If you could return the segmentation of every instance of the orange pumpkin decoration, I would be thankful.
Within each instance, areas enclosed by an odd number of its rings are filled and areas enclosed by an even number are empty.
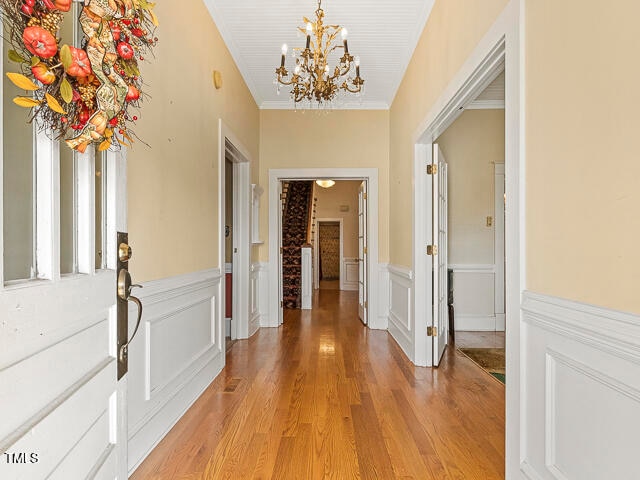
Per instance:
[[[31,68],[32,73],[37,80],[46,85],[52,84],[56,79],[55,74],[49,69],[45,63],[40,62]]]
[[[72,62],[70,66],[65,70],[67,74],[71,75],[71,76],[80,78],[89,76],[92,72],[90,61],[87,54],[85,50],[73,47],[69,47],[71,52],[72,58]]]
[[[70,10],[71,6],[71,0],[55,0],[54,3],[55,7],[59,10],[63,12],[67,12]]]
[[[55,37],[50,32],[43,28],[38,26],[31,26],[24,29],[22,39],[28,51],[33,54],[41,58],[46,59],[54,57],[58,51],[58,46]]]

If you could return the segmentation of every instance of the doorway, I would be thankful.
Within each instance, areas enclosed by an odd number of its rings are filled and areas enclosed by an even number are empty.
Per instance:
[[[343,251],[342,220],[323,220],[317,222],[318,229],[317,256],[317,274],[319,282],[319,288],[329,290],[339,290],[342,277],[341,272],[341,267],[343,260]]]
[[[312,181],[319,179],[332,179],[336,181],[347,180],[356,180],[358,184],[365,183],[368,189],[366,217],[367,254],[363,261],[363,286],[365,290],[362,297],[366,303],[365,316],[363,322],[369,324],[370,328],[386,328],[385,318],[378,318],[378,295],[369,295],[368,292],[377,292],[380,287],[378,276],[368,272],[379,272],[378,259],[378,169],[354,169],[329,168],[325,169],[273,169],[269,171],[269,294],[270,300],[268,321],[265,326],[277,327],[283,323],[283,308],[281,262],[281,233],[282,211],[281,205],[282,182],[299,180]]]
[[[230,340],[247,338],[256,331],[249,324],[249,307],[250,264],[251,256],[250,229],[251,187],[250,178],[250,158],[247,150],[224,122],[219,120],[219,141],[218,164],[220,168],[218,186],[219,190],[218,201],[218,222],[220,235],[218,249],[219,264],[225,278],[220,284],[219,298],[226,299],[217,305],[218,318],[227,318],[227,307],[226,266],[231,263],[231,298],[230,321],[222,323],[220,337],[227,337],[227,327]],[[231,201],[232,207],[227,210],[227,198]]]

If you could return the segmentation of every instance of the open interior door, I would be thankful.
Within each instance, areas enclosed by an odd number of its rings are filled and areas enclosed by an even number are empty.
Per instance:
[[[367,254],[368,256],[367,247],[367,182],[363,181],[360,186],[358,196],[359,200],[358,217],[358,235],[359,253],[358,257],[359,263],[359,308],[358,306],[359,317],[365,325],[367,322],[368,297],[367,284]]]
[[[447,205],[447,165],[441,150],[437,144],[433,144],[433,163],[431,167],[432,183],[432,228],[433,236],[431,250],[433,269],[433,317],[433,324],[430,332],[433,343],[433,366],[437,367],[440,362],[448,341],[448,307],[447,303],[448,287],[448,277],[447,272],[448,262],[447,239],[448,234],[447,227],[448,210]]]
[[[283,324],[283,250],[282,246],[283,244],[282,239],[283,211],[285,204],[285,199],[283,195],[283,181],[278,181],[278,198],[280,199],[278,215],[278,247],[279,251],[278,272],[278,292],[279,298],[278,321],[278,325]]]

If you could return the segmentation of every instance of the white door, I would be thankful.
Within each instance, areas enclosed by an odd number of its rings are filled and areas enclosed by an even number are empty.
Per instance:
[[[437,144],[433,144],[433,165],[437,166],[432,175],[432,230],[433,234],[432,245],[434,246],[432,258],[433,263],[433,327],[432,331],[433,347],[433,366],[438,366],[448,342],[448,282],[447,269],[448,265],[447,244],[447,220],[448,216],[447,209],[447,165],[441,150]]]
[[[278,197],[280,200],[278,214],[278,245],[279,250],[278,273],[278,286],[279,298],[278,321],[278,325],[283,324],[283,264],[282,233],[283,213],[285,199],[283,197],[283,181],[278,181]]]
[[[359,308],[358,306],[359,317],[365,325],[367,322],[368,297],[367,286],[367,221],[367,184],[364,180],[360,185],[359,192],[358,224],[359,264]]]
[[[16,92],[3,73],[17,67],[6,62],[8,48],[2,46],[2,108],[0,121],[0,344],[0,478],[13,480],[62,479],[127,479],[126,376],[118,381],[116,305],[117,230],[126,232],[126,159],[122,153],[97,154],[90,148],[84,155],[76,154],[28,124],[27,112],[11,104]]]

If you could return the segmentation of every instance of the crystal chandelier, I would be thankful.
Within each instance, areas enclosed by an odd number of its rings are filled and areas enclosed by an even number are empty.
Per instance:
[[[291,79],[285,65],[285,58],[289,48],[285,43],[282,47],[281,66],[276,69],[278,94],[281,85],[292,86],[291,95],[295,104],[307,100],[311,103],[314,99],[319,104],[331,102],[341,90],[345,92],[357,94],[361,92],[365,81],[360,76],[360,59],[349,54],[347,39],[347,29],[336,25],[323,25],[324,13],[321,7],[321,0],[318,0],[315,23],[303,16],[307,28],[298,28],[306,37],[306,48],[294,48],[295,65]],[[335,49],[343,49],[344,53],[339,62],[333,69],[329,64],[329,56]],[[342,40],[342,46],[334,42],[339,33]]]

